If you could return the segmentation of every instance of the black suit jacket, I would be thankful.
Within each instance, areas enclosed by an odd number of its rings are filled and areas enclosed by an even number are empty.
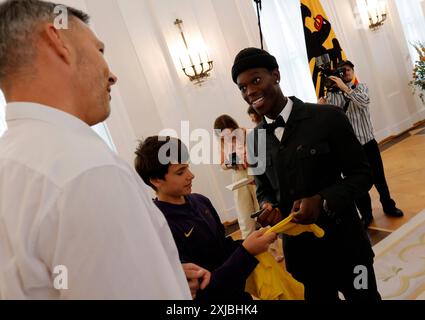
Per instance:
[[[302,281],[309,277],[316,276],[312,268],[329,271],[342,261],[369,261],[373,256],[369,240],[362,226],[354,204],[354,198],[367,192],[372,187],[372,181],[369,164],[348,120],[341,109],[330,106],[305,103],[294,97],[290,97],[294,104],[281,141],[278,140],[272,132],[266,134],[266,155],[262,157],[266,165],[264,174],[255,176],[259,203],[265,202],[278,203],[284,218],[291,212],[294,201],[319,194],[326,200],[331,216],[323,210],[317,222],[325,231],[325,238],[319,239],[310,233],[304,233],[298,237],[284,237],[285,260],[289,272]],[[257,135],[265,122],[264,118],[251,134]],[[259,141],[255,139],[254,150],[249,150],[251,157]]]

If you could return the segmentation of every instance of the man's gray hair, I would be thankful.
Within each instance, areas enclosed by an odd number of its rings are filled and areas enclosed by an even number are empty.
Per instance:
[[[44,22],[49,22],[53,23],[56,17],[55,8],[59,5],[51,2],[36,0],[8,0],[0,5],[0,85],[7,75],[26,66],[30,66],[35,56],[34,39],[34,35],[38,24]],[[62,6],[67,9],[69,17],[73,16],[78,19],[87,24],[89,23],[89,16],[85,13],[81,11],[67,6]]]

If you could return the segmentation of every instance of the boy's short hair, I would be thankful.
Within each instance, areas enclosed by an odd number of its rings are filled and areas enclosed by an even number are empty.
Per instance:
[[[165,180],[165,176],[168,172],[169,164],[177,163],[179,164],[188,162],[189,158],[189,153],[186,146],[180,139],[168,136],[164,137],[156,136],[151,136],[140,142],[140,143],[135,152],[136,156],[134,164],[136,170],[145,183],[156,191],[158,190],[155,187],[150,181],[150,179],[158,179]]]

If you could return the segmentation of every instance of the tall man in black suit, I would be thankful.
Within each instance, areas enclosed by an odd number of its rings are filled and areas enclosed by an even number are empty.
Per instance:
[[[347,118],[339,109],[330,106],[305,103],[294,97],[286,98],[279,87],[280,75],[276,59],[266,51],[255,48],[248,48],[243,50],[236,56],[232,71],[233,80],[238,86],[244,99],[264,118],[252,133],[258,135],[259,129],[266,129],[266,139],[265,172],[255,176],[258,200],[265,211],[258,219],[264,224],[273,224],[294,212],[294,222],[304,224],[316,223],[325,230],[325,237],[318,239],[311,233],[305,233],[294,237],[284,236],[284,251],[287,270],[298,280],[305,284],[305,299],[338,299],[338,291],[342,292],[346,300],[379,300],[373,265],[374,254],[367,236],[362,226],[354,204],[355,197],[368,191],[372,184],[370,169],[361,146],[357,139]],[[257,148],[257,143],[250,147],[250,154]],[[278,204],[279,210],[273,210],[271,204]]]

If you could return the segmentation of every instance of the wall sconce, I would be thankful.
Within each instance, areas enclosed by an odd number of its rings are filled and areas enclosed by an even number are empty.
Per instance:
[[[382,26],[387,17],[386,4],[384,0],[357,0],[357,5],[361,16],[364,23],[369,25],[367,26],[373,31],[377,30],[378,28]]]
[[[189,49],[182,27],[183,20],[176,19],[174,23],[179,29],[181,36],[185,46],[186,52],[187,57],[179,57],[180,62],[182,69],[184,73],[191,81],[195,81],[195,84],[201,85],[206,78],[210,76],[209,72],[213,69],[213,61],[209,59],[208,53],[200,48],[198,48],[196,59]],[[205,54],[201,54],[202,51]],[[185,61],[185,63],[182,62]]]

